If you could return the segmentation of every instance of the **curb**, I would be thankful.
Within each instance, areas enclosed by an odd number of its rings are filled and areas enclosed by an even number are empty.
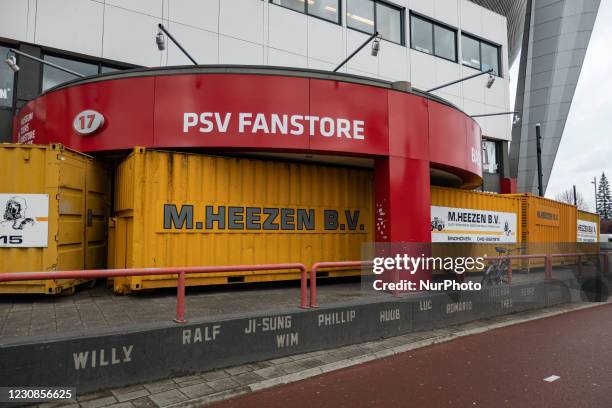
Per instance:
[[[481,327],[462,330],[450,333],[445,329],[433,330],[433,333],[440,332],[440,334],[426,339],[388,348],[388,349],[346,359],[274,378],[261,381],[248,385],[173,404],[167,407],[186,408],[193,408],[205,406],[231,398],[314,377],[322,374],[392,356],[401,353],[445,342],[464,337],[483,333],[501,328],[572,312],[611,304],[612,301],[597,303],[591,303],[583,305],[574,305],[570,307],[562,305],[556,306],[557,310],[549,310],[543,309],[536,316],[520,317],[516,318],[516,315],[500,316],[496,318],[506,318],[507,320],[486,325]],[[468,325],[475,322],[469,322],[464,325]]]

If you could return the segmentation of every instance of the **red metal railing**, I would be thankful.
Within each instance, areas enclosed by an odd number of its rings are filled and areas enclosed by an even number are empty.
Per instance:
[[[559,253],[550,255],[551,259],[551,273],[552,271],[552,259],[555,258],[576,257],[577,260],[578,273],[580,277],[582,274],[582,257],[594,257],[596,256],[599,261],[600,256],[603,260],[603,272],[606,274],[610,273],[609,267],[610,263],[610,257],[612,256],[612,252],[607,251],[605,252],[593,252],[571,253]]]
[[[0,273],[0,282],[57,279],[85,279],[136,276],[148,276],[177,274],[177,301],[175,323],[185,323],[185,297],[186,275],[196,273],[210,273],[271,270],[299,270],[301,275],[300,307],[307,308],[307,274],[305,266],[300,263],[283,263],[281,264],[269,264],[247,265],[190,267],[149,268],[129,269],[83,270],[66,271],[30,272]]]
[[[512,281],[512,260],[521,259],[536,259],[541,258],[545,260],[545,274],[544,276],[546,280],[550,279],[549,274],[549,265],[551,265],[551,262],[549,262],[549,256],[544,254],[531,254],[527,255],[511,255],[507,256],[483,257],[484,261],[494,261],[506,259],[510,260],[507,267],[507,278],[509,285]]]
[[[374,265],[372,261],[345,261],[341,262],[318,262],[312,265],[310,275],[310,302],[309,307],[314,308],[318,307],[316,298],[317,296],[317,292],[316,275],[319,269],[330,268],[362,267]]]

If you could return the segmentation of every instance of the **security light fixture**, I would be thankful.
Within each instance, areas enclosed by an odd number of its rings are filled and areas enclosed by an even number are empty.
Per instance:
[[[491,74],[495,71],[493,69],[489,69],[489,70],[481,72],[447,83],[430,89],[425,91],[425,92],[429,93],[440,89],[446,87],[477,77],[482,75],[489,74],[489,77],[486,85],[489,89],[495,80],[495,76]]]
[[[336,72],[343,66],[362,49],[371,41],[374,40],[371,51],[371,56],[377,56],[380,49],[380,43],[381,35],[377,32],[375,32],[362,44],[354,51],[333,70],[333,72]]]
[[[13,72],[18,72],[20,68],[17,64],[15,55],[11,55],[13,54],[10,55],[9,54],[5,60],[6,63]]]
[[[371,54],[371,55],[375,57],[377,56],[379,51],[380,51],[380,42],[381,36],[379,35],[375,37],[372,43]]]
[[[486,85],[487,89],[490,89],[494,83],[496,78],[493,74],[490,73],[488,78],[487,81]]]
[[[163,32],[160,30],[159,30],[156,36],[155,40],[159,51],[161,51],[165,50],[165,40]]]
[[[52,63],[15,49],[9,48],[9,53],[5,61],[12,71],[16,72],[20,70],[20,68],[16,62],[15,53],[29,59],[36,61],[73,75],[80,78],[85,77],[85,75],[71,70],[56,64]]]
[[[183,53],[194,65],[199,65],[195,60],[181,45],[170,33],[162,24],[158,24],[158,32],[155,39],[158,49],[162,52],[165,48],[165,41],[164,34],[168,36],[168,37]]]

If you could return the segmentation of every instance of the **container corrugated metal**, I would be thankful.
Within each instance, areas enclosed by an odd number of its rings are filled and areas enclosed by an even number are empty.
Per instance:
[[[106,234],[106,224],[110,206],[110,189],[109,174],[106,169],[90,157],[68,149],[58,144],[42,145],[0,144],[0,193],[23,194],[48,194],[49,199],[48,222],[48,246],[43,248],[0,248],[0,273],[6,273],[22,271],[47,271],[105,268],[107,247]],[[75,286],[86,281],[82,280],[56,280],[50,281],[7,282],[0,285],[0,293],[42,293],[51,294],[73,292]]]
[[[115,267],[163,267],[300,262],[308,266],[317,261],[361,260],[361,243],[372,240],[372,213],[373,191],[371,170],[255,159],[220,157],[198,154],[156,151],[138,148],[118,166],[116,176],[114,251],[112,257]],[[296,271],[267,272],[197,274],[188,275],[187,285],[202,285],[296,279],[300,276]],[[176,286],[176,277],[169,275],[162,276],[115,278],[115,292],[120,293],[143,289]],[[193,229],[164,228],[164,209],[166,204],[175,205],[178,213],[187,205],[193,205]],[[324,230],[323,213],[325,209],[337,211],[341,218],[346,211],[359,211],[358,226],[350,230],[346,221],[343,230]],[[286,230],[263,229],[264,217],[262,210],[269,209],[293,209],[296,216]],[[225,218],[228,228],[221,230],[217,221],[207,225],[205,206],[211,206],[211,213],[230,211],[230,207],[241,207],[233,229],[229,229],[229,220]],[[314,229],[298,229],[297,210],[314,212]],[[246,207],[260,215],[259,229],[246,229]],[[359,271],[330,271],[329,276],[359,275]]]
[[[527,253],[567,253],[576,252],[577,220],[577,211],[575,206],[550,199],[533,195],[529,193],[508,195],[514,197],[519,197],[521,201],[522,241],[527,246]],[[575,263],[575,259],[569,258],[555,258],[554,265],[571,264]],[[542,266],[544,261],[532,261],[531,266]]]
[[[576,208],[572,205],[541,197],[527,193],[523,194],[513,194],[508,196],[521,198],[522,242],[527,243],[571,243],[576,242],[576,231],[577,213]]]
[[[479,243],[436,243],[432,244],[433,254],[435,256],[465,257],[496,256],[495,246],[502,246],[505,248],[514,248],[520,245],[521,228],[520,215],[521,207],[521,203],[519,198],[496,194],[441,187],[431,186],[431,206],[437,206],[489,211],[503,212],[516,214],[517,219],[516,234],[516,244],[500,243],[493,244]]]

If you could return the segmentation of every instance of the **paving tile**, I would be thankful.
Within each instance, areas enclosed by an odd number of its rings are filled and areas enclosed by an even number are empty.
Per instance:
[[[114,390],[113,393],[119,402],[129,401],[135,399],[147,396],[150,394],[148,390],[142,387],[141,388],[141,389],[128,392],[122,392],[116,393]]]
[[[170,390],[175,389],[179,387],[179,385],[170,379],[169,380],[165,380],[159,381],[153,383],[145,384],[144,387],[152,394]]]
[[[185,394],[181,393],[178,389],[174,390],[171,390],[160,393],[150,395],[149,397],[157,406],[162,407],[183,401],[187,400],[189,398]]]
[[[260,369],[253,372],[254,373],[260,376],[265,379],[277,378],[286,374],[288,374],[278,366],[272,366],[266,368]]]
[[[226,369],[224,370],[231,376],[233,376],[251,371],[253,371],[254,367],[250,364],[246,364],[246,365],[237,366]]]
[[[134,408],[134,406],[131,402],[127,401],[129,402],[123,402],[115,404],[109,405],[106,407],[104,408]]]
[[[229,374],[224,370],[218,370],[214,371],[212,371],[199,375],[206,381],[210,381],[229,377]]]
[[[261,381],[264,379],[264,378],[253,372],[249,372],[241,374],[235,376],[231,378],[236,381],[242,385],[246,385]]]
[[[231,378],[226,378],[218,379],[216,380],[207,382],[206,384],[218,392],[223,391],[240,386],[240,383]]]
[[[118,402],[114,396],[106,396],[108,397],[104,397],[90,400],[86,401],[80,402],[79,403],[82,408],[95,408],[107,406]]]
[[[148,397],[143,397],[141,398],[130,401],[135,408],[155,408],[158,406]]]
[[[216,389],[214,389],[205,383],[197,384],[185,387],[181,387],[179,390],[190,398],[195,398],[214,393]]]

